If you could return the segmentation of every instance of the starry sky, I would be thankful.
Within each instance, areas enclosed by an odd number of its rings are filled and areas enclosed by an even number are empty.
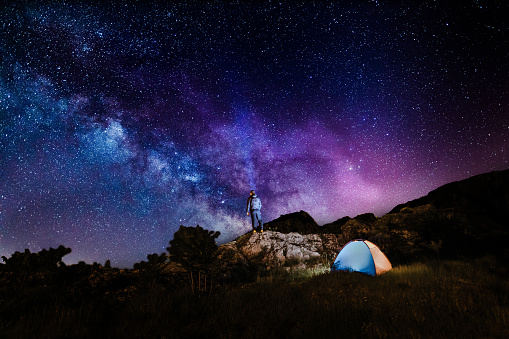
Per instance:
[[[444,184],[487,172],[509,168],[508,6],[506,1],[464,1],[462,6],[444,1],[356,1],[183,2],[171,4],[156,2],[98,3],[46,1],[11,1],[0,8],[0,256],[28,249],[34,252],[61,244],[73,250],[65,259],[66,263],[111,261],[113,266],[126,267],[145,259],[147,254],[164,252],[179,225],[198,226],[222,232],[218,243],[229,241],[251,229],[245,208],[250,189],[255,189],[263,202],[262,213],[265,223],[289,212],[306,211],[321,225],[348,216],[369,212],[381,217],[399,203],[415,199]]]

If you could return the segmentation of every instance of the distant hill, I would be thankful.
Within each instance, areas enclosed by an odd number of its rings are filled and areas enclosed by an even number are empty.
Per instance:
[[[432,191],[426,196],[399,205],[392,209],[389,213],[397,213],[406,207],[415,207],[429,204],[433,205],[439,209],[452,209],[478,219],[486,219],[505,226],[509,226],[509,170],[497,171],[479,175],[460,181],[453,182],[442,186]]]

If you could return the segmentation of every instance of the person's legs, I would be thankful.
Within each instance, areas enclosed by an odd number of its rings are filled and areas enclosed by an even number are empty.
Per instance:
[[[257,221],[254,209],[252,212],[251,210],[250,216],[251,214],[252,227],[254,231],[256,231],[256,227]]]
[[[252,213],[253,217],[254,215],[255,220],[253,223],[253,227],[257,227],[258,228],[262,231],[263,231],[263,224],[261,216],[261,211],[259,210],[254,210]]]

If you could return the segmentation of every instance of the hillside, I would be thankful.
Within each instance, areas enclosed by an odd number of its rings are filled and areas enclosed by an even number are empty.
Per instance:
[[[353,218],[345,217],[327,225],[319,226],[307,212],[301,211],[285,215],[265,224],[265,234],[249,233],[232,242],[220,247],[220,253],[228,252],[230,258],[247,263],[270,267],[281,266],[312,266],[323,268],[348,241],[359,238],[371,240],[379,246],[394,263],[404,263],[426,258],[466,258],[485,254],[506,253],[509,239],[509,170],[481,174],[465,180],[447,184],[434,190],[424,197],[396,206],[391,212],[380,218],[371,213],[362,214]]]

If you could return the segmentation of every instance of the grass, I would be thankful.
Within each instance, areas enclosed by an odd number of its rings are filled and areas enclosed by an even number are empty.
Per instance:
[[[439,337],[500,338],[509,336],[509,286],[507,270],[492,258],[483,258],[472,262],[452,261],[418,263],[397,267],[380,277],[371,277],[356,273],[336,272],[306,276],[301,272],[283,271],[270,273],[254,283],[232,286],[217,287],[211,295],[195,295],[187,288],[168,290],[154,288],[145,290],[121,302],[110,302],[96,298],[73,301],[51,289],[25,291],[19,299],[2,292],[0,307],[0,338],[30,338],[35,337],[54,338],[119,338],[320,338],[357,337],[370,338],[422,338]]]

